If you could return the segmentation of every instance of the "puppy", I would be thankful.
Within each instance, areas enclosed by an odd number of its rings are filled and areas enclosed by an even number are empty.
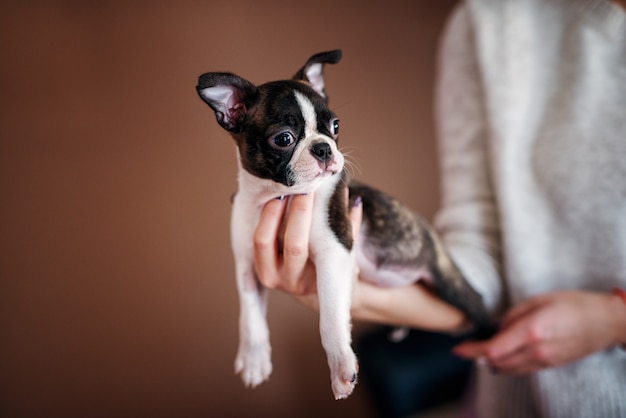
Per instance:
[[[334,50],[313,55],[291,80],[276,81],[257,86],[234,74],[210,72],[199,76],[197,92],[215,113],[218,124],[231,134],[237,146],[238,162],[238,190],[232,204],[231,235],[240,305],[240,340],[234,368],[247,386],[256,386],[268,378],[272,370],[268,325],[266,319],[267,289],[263,288],[255,275],[253,235],[263,207],[268,201],[288,195],[314,193],[314,211],[309,243],[310,257],[316,268],[319,301],[321,338],[331,373],[332,392],[337,400],[351,395],[357,379],[357,359],[351,348],[351,329],[350,310],[353,278],[359,273],[361,278],[383,286],[402,286],[424,279],[441,298],[463,310],[479,330],[490,328],[490,320],[479,294],[472,289],[446,252],[434,231],[424,220],[391,197],[360,183],[350,180],[346,174],[344,157],[338,148],[339,120],[328,106],[323,74],[324,64],[336,64],[341,58],[341,50]],[[353,241],[348,215],[345,188],[348,184],[350,200],[358,196],[362,197],[364,218],[358,242]]]

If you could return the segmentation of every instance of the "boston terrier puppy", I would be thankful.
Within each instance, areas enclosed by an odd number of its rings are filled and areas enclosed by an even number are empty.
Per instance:
[[[238,160],[238,189],[232,204],[231,235],[240,305],[240,340],[234,368],[247,386],[256,386],[268,378],[272,370],[268,325],[266,319],[267,292],[255,275],[253,237],[263,207],[268,201],[289,195],[314,193],[313,219],[310,234],[309,255],[316,268],[321,338],[331,373],[332,390],[337,400],[350,395],[356,383],[358,366],[356,357],[351,348],[351,324],[350,311],[353,280],[356,276],[382,286],[404,286],[423,279],[439,297],[462,310],[480,333],[490,328],[491,322],[480,295],[468,284],[446,251],[435,231],[419,216],[391,197],[364,184],[350,180],[344,168],[346,160],[338,148],[339,120],[328,104],[323,74],[324,64],[336,64],[342,57],[340,49],[313,55],[292,79],[265,83],[259,86],[231,73],[210,72],[199,76],[197,92],[215,113],[217,121],[236,141]],[[347,186],[351,202],[359,195],[363,203],[363,221],[358,241],[353,241],[345,190]]]

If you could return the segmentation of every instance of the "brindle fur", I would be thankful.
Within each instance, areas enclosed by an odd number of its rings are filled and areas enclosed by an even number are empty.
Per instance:
[[[487,338],[493,334],[494,326],[490,317],[484,306],[481,295],[471,287],[446,250],[439,236],[426,220],[393,197],[358,181],[346,179],[349,187],[349,201],[352,206],[356,197],[361,196],[363,204],[363,221],[366,233],[362,235],[365,247],[372,249],[369,253],[378,268],[408,267],[417,270],[423,266],[427,267],[430,277],[424,278],[424,282],[442,299],[461,310],[473,323],[476,337],[482,339]],[[347,212],[343,210],[342,214],[337,210],[333,210],[334,216],[339,216],[345,220],[331,222],[331,227],[341,242],[352,242],[349,228],[344,227],[349,223]],[[343,187],[338,187],[333,199],[332,207],[341,207],[345,200]]]

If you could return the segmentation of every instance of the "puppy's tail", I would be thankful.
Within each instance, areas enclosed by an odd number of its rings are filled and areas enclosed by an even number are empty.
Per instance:
[[[471,333],[471,337],[481,340],[487,339],[493,336],[497,330],[497,325],[485,307],[482,296],[472,287],[449,255],[440,239],[430,227],[425,236],[426,241],[431,241],[434,253],[430,260],[429,270],[433,276],[432,282],[433,290],[440,298],[461,310],[469,319],[473,325]]]

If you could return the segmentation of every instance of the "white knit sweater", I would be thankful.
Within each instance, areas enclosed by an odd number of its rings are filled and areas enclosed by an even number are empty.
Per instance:
[[[435,222],[456,261],[495,313],[536,294],[568,288],[608,291],[617,286],[626,288],[626,12],[608,0],[466,0],[452,14],[443,39],[437,106],[442,174],[443,202]],[[616,348],[594,354],[570,365],[520,377],[498,376],[479,366],[478,379],[479,417],[626,417],[626,351]]]

